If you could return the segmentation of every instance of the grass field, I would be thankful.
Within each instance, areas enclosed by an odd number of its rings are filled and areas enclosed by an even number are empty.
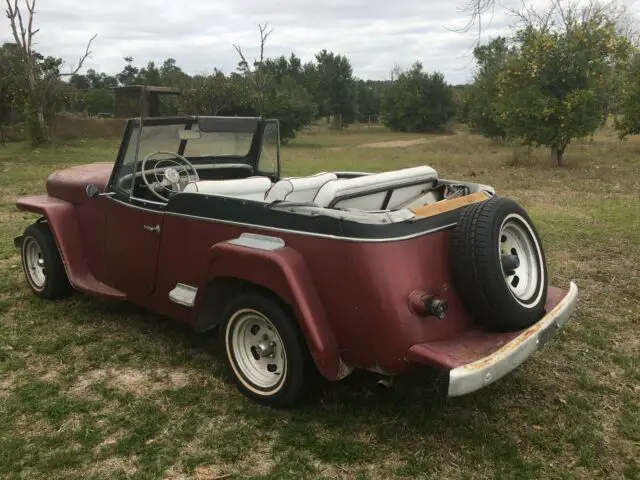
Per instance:
[[[211,334],[194,334],[189,328],[130,306],[76,294],[72,299],[53,303],[37,300],[28,290],[12,240],[34,217],[14,209],[15,196],[43,192],[46,176],[52,171],[73,164],[114,159],[118,141],[89,141],[32,152],[19,143],[0,149],[0,478],[23,478],[276,479],[523,478],[640,478],[640,138],[621,143],[607,131],[569,148],[566,168],[550,170],[546,152],[503,146],[462,131],[456,135],[438,136],[403,135],[366,127],[344,133],[308,132],[281,151],[286,175],[335,169],[382,170],[422,164],[434,166],[443,178],[467,179],[494,185],[500,194],[516,199],[530,212],[542,234],[553,284],[564,286],[574,279],[581,290],[578,309],[563,332],[515,372],[485,390],[458,399],[446,399],[428,372],[401,378],[393,391],[380,391],[373,374],[359,372],[339,383],[327,385],[319,402],[294,411],[267,411],[238,394]],[[381,142],[405,142],[404,146],[370,145]]]

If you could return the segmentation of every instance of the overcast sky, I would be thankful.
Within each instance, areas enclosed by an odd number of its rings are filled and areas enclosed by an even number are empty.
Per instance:
[[[239,60],[232,43],[238,43],[248,55],[255,54],[259,39],[258,24],[268,22],[274,29],[267,43],[266,55],[273,57],[294,52],[305,61],[312,60],[315,53],[324,48],[349,56],[356,76],[372,79],[386,79],[395,63],[404,68],[419,59],[428,71],[442,71],[450,83],[462,83],[468,80],[473,69],[471,49],[476,38],[473,32],[464,34],[453,31],[465,25],[470,15],[461,10],[468,0],[193,0],[183,1],[149,0],[38,0],[35,22],[40,31],[36,48],[40,53],[62,57],[69,66],[75,63],[84,50],[87,40],[95,33],[99,34],[92,47],[92,55],[84,67],[112,73],[120,71],[124,65],[123,56],[133,56],[135,65],[142,66],[152,59],[158,64],[168,57],[175,58],[179,66],[189,74],[211,72],[214,66],[226,72],[234,70]],[[493,15],[491,26],[484,36],[505,32],[512,20],[501,7]],[[0,42],[11,39],[7,19],[0,19]],[[640,1],[624,1],[635,12],[640,14]],[[518,5],[520,0],[502,0],[501,5]],[[546,0],[533,0],[526,3],[547,4]]]

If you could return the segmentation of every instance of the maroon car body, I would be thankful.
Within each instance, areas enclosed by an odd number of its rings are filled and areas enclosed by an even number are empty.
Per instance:
[[[577,289],[573,282],[567,290],[549,286],[544,298],[544,315],[527,327],[495,331],[476,321],[460,293],[451,266],[452,235],[463,211],[495,197],[492,187],[438,179],[424,167],[408,173],[410,177],[425,174],[430,184],[415,191],[422,195],[456,186],[465,190],[451,197],[415,203],[415,197],[389,209],[391,185],[395,174],[388,171],[379,188],[364,188],[362,196],[349,195],[349,188],[369,181],[367,173],[332,172],[328,181],[340,184],[327,194],[334,200],[319,199],[317,188],[309,200],[269,199],[269,192],[287,180],[280,177],[277,123],[260,119],[187,117],[129,120],[116,163],[94,163],[55,172],[47,179],[47,194],[18,198],[17,208],[38,214],[51,232],[69,283],[75,290],[117,300],[125,300],[192,325],[201,332],[225,323],[225,309],[232,298],[249,288],[270,296],[288,308],[319,373],[328,380],[341,380],[357,367],[388,375],[405,374],[424,364],[442,370],[449,376],[449,396],[465,394],[492,383],[523,362],[555,330],[565,323],[575,304]],[[149,170],[140,163],[149,150],[149,162],[157,149],[188,159],[197,172],[198,181],[188,178],[177,188],[162,175],[146,185],[143,172],[163,173],[160,159]],[[30,279],[28,251],[23,248],[23,262],[31,287],[38,292],[38,284]],[[204,154],[187,146],[209,135]],[[364,198],[376,208],[352,208]],[[345,191],[343,208],[335,203],[341,188]],[[154,194],[165,186],[166,202]],[[264,193],[258,185],[266,178],[270,182]],[[435,298],[442,309],[429,311]],[[295,368],[290,358],[279,367]],[[210,155],[213,144],[225,151]],[[23,245],[27,234],[16,239],[16,246]],[[374,197],[381,193],[382,205],[376,206]],[[262,199],[248,185],[253,181]],[[222,191],[199,191],[222,186]]]

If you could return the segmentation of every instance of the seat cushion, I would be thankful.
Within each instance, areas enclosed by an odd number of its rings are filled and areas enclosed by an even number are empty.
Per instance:
[[[365,210],[379,210],[400,208],[405,204],[413,199],[423,195],[434,185],[438,177],[437,173],[433,168],[426,166],[421,166],[346,179],[340,179],[329,181],[322,186],[313,201],[321,207],[350,208]]]
[[[197,193],[236,197],[254,200],[264,201],[266,193],[272,185],[271,180],[267,177],[256,176],[258,177],[252,177],[240,179],[220,180],[204,180],[189,183],[183,190],[186,193]]]
[[[292,177],[283,179],[275,183],[266,195],[266,202],[280,201],[303,202],[311,202],[320,188],[329,181],[337,179],[335,174],[326,172],[322,172],[312,176],[306,177]]]

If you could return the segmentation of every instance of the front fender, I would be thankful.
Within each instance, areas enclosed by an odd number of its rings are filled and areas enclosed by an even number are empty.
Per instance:
[[[69,202],[47,195],[40,195],[17,198],[16,207],[20,210],[38,214],[47,219],[51,231],[55,240],[68,277],[71,281],[81,269],[76,264],[83,262],[81,241],[73,205]],[[14,245],[19,246],[17,240]]]
[[[272,291],[292,307],[301,330],[306,339],[311,354],[321,374],[329,380],[340,380],[352,371],[341,360],[337,343],[327,320],[325,311],[303,258],[297,251],[284,245],[275,245],[262,246],[258,243],[250,246],[232,240],[214,245],[210,250],[210,261],[208,271],[208,281],[223,277],[231,277],[257,284]]]
[[[47,195],[40,195],[17,198],[16,205],[19,210],[39,214],[46,218],[50,229],[56,242],[69,282],[77,290],[109,298],[122,300],[126,298],[125,294],[114,289],[96,280],[89,270],[85,259],[81,233],[75,209],[72,203]],[[16,241],[16,247],[20,243]]]

